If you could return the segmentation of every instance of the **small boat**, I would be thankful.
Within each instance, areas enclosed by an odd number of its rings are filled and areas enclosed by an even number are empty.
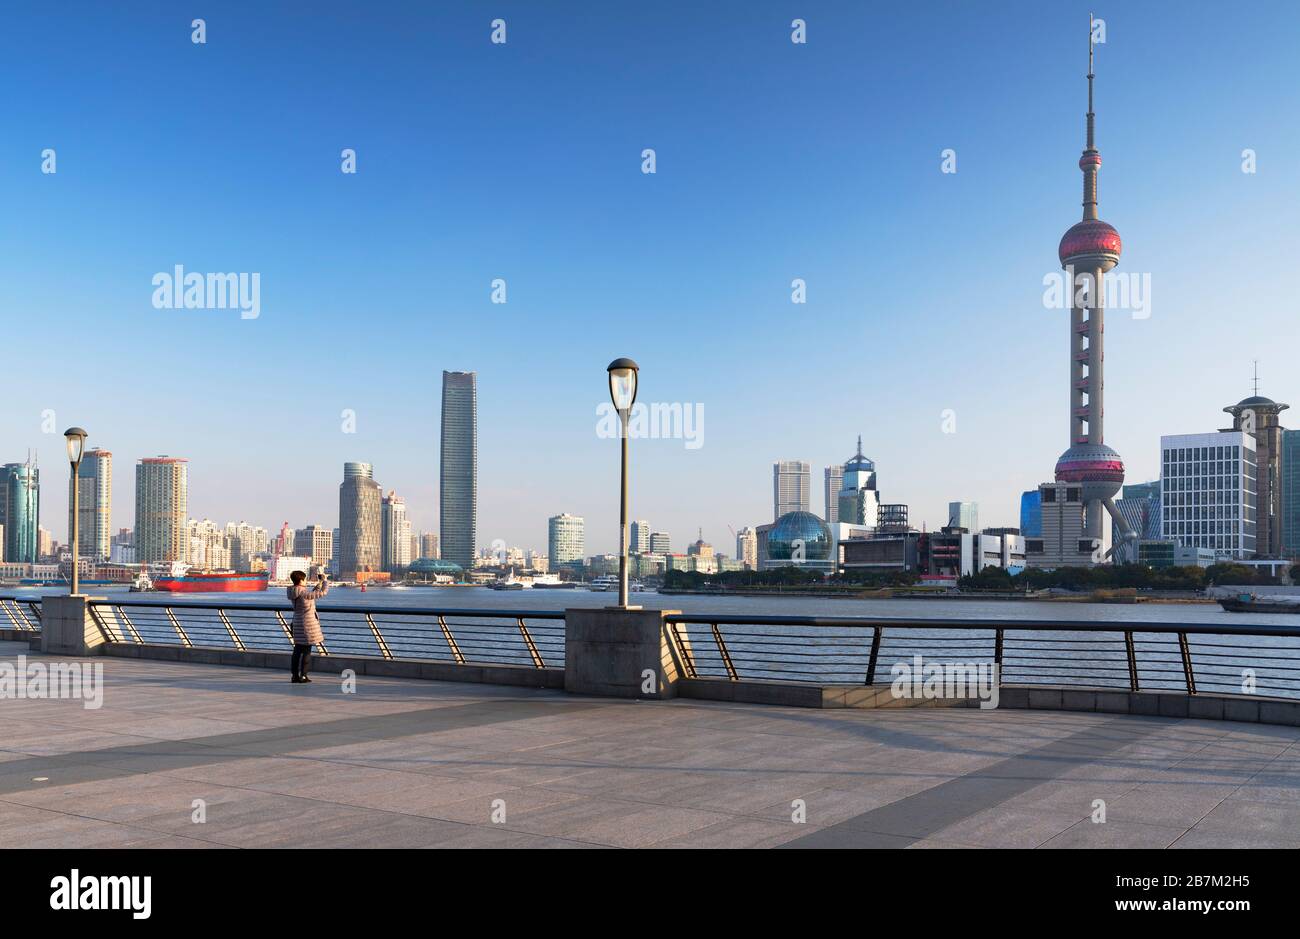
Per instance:
[[[155,590],[153,583],[147,574],[142,570],[136,574],[129,587],[130,592],[145,592]]]
[[[618,590],[619,586],[619,578],[615,575],[606,574],[608,575],[602,575],[592,580],[588,585],[588,590],[596,592],[606,592]]]
[[[1218,600],[1224,610],[1231,612],[1270,613],[1300,613],[1300,596],[1257,596],[1246,592],[1233,597],[1223,597]]]

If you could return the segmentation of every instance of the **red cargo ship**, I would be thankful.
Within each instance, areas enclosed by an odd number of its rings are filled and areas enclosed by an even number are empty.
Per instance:
[[[228,572],[188,572],[175,576],[161,575],[153,578],[153,588],[158,591],[171,592],[250,592],[267,590],[269,572]]]

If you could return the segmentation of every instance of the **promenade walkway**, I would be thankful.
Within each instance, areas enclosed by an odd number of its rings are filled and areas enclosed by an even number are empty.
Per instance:
[[[105,705],[94,711],[73,700],[0,700],[0,844],[9,847],[1208,847],[1300,847],[1300,728],[1071,712],[957,709],[811,710],[690,701],[640,702],[576,697],[557,692],[472,684],[360,677],[355,694],[341,694],[338,676],[322,674],[309,686],[295,686],[280,671],[104,657]],[[0,643],[0,660],[52,661],[16,643]],[[1106,801],[1106,823],[1090,821],[1097,799]],[[206,821],[195,822],[195,800],[203,800]],[[791,821],[801,799],[807,822]]]

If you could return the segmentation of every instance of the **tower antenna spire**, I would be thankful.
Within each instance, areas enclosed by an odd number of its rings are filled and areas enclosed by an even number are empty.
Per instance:
[[[1254,376],[1253,381],[1254,395],[1258,396],[1259,387],[1258,370],[1258,361],[1257,358],[1254,362]]]

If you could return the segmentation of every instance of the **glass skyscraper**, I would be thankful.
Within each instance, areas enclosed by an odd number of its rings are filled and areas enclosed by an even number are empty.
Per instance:
[[[477,418],[476,373],[443,371],[440,466],[440,544],[442,559],[456,563],[466,570],[472,568],[476,550],[477,493]]]
[[[359,580],[358,574],[377,571],[382,568],[381,532],[381,489],[374,480],[371,464],[350,462],[344,464],[344,478],[339,491],[339,507],[338,564],[340,577],[345,580]]]
[[[1042,506],[1040,489],[1024,491],[1021,498],[1020,513],[1020,527],[1022,536],[1028,538],[1042,538]]]
[[[1281,444],[1281,527],[1283,556],[1290,558],[1300,558],[1300,430],[1283,430]]]
[[[39,471],[33,460],[25,463],[11,463],[0,467],[0,523],[4,529],[4,561],[33,564],[38,560],[39,520]]]

